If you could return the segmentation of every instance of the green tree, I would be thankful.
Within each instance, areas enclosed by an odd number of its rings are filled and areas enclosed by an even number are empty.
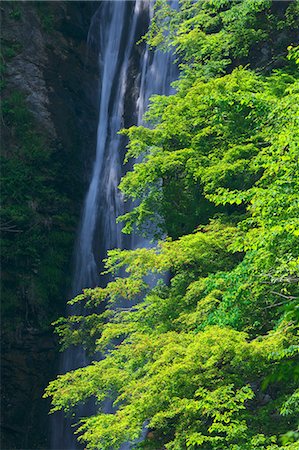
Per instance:
[[[231,2],[211,0],[200,2],[183,2],[180,11],[174,13],[165,2],[159,4],[148,37],[151,45],[159,45],[165,33],[165,21],[170,30],[163,42],[176,47],[182,66],[176,94],[169,97],[154,96],[147,117],[151,127],[133,127],[123,132],[129,137],[128,157],[141,159],[121,181],[120,187],[126,197],[140,202],[133,210],[120,218],[125,223],[124,232],[131,232],[135,227],[143,234],[153,233],[161,240],[152,249],[112,250],[106,261],[106,269],[114,278],[105,288],[88,289],[71,302],[83,302],[92,313],[58,320],[57,327],[63,346],[82,343],[90,352],[99,351],[106,355],[103,360],[59,377],[50,383],[45,395],[52,397],[53,411],[62,410],[71,415],[76,406],[92,397],[97,399],[98,413],[79,422],[77,433],[89,449],[118,449],[124,441],[135,442],[135,448],[152,449],[278,450],[298,448],[298,347],[298,302],[299,256],[298,230],[299,144],[297,49],[294,45],[286,56],[292,33],[286,31],[295,24],[298,4],[294,2],[276,6],[274,2],[249,0]],[[262,72],[254,71],[251,57],[256,45],[271,39],[277,28],[285,33],[283,68]],[[114,402],[115,414],[103,414],[103,404],[108,397]],[[150,431],[142,444],[136,441],[145,425]],[[237,67],[241,58],[247,59],[252,68]],[[93,309],[100,305],[103,312],[97,315]],[[119,276],[125,269],[126,277]]]

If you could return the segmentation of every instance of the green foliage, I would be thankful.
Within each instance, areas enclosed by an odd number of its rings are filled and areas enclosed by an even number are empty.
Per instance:
[[[166,448],[172,449],[195,448],[229,448],[234,445],[238,448],[252,448],[246,446],[261,427],[254,417],[258,412],[263,413],[263,407],[256,403],[253,409],[255,393],[250,385],[267,372],[271,364],[267,356],[269,349],[274,349],[280,344],[279,340],[266,339],[262,342],[255,341],[248,343],[245,334],[224,328],[214,327],[207,327],[204,331],[194,334],[186,332],[144,333],[136,331],[115,350],[111,351],[105,360],[68,374],[51,383],[47,393],[54,394],[55,410],[63,408],[70,412],[77,403],[95,394],[100,405],[107,394],[114,399],[118,408],[114,416],[101,414],[95,417],[84,419],[78,431],[83,434],[83,439],[88,442],[87,448],[118,448],[123,441],[137,438],[144,420],[149,420],[148,427],[154,429],[156,445],[166,444]]]
[[[22,15],[21,12],[20,8],[16,4],[12,4],[12,8],[9,14],[10,18],[14,19],[14,20],[18,21],[20,20]]]
[[[6,80],[5,78],[7,67],[7,63],[13,58],[19,54],[22,50],[22,45],[18,42],[13,40],[9,41],[1,37],[0,46],[0,87],[1,91],[5,88],[6,84]],[[3,105],[1,105],[1,108],[3,108]]]
[[[34,5],[41,22],[42,27],[47,33],[51,33],[54,29],[54,17],[51,11],[49,4],[43,1],[35,1]]]
[[[277,30],[287,36],[297,20],[296,3],[249,0],[240,1],[208,0],[203,2],[183,1],[178,12],[172,11],[166,2],[157,2],[155,15],[148,37],[150,44],[176,47],[181,63],[181,79],[176,83],[177,93],[171,97],[155,96],[146,116],[150,126],[134,127],[123,131],[129,138],[127,158],[139,158],[132,170],[121,180],[120,188],[127,199],[138,201],[138,206],[119,219],[125,222],[124,232],[131,232],[135,227],[141,233],[154,235],[161,240],[151,249],[111,250],[105,263],[112,280],[106,287],[86,290],[70,303],[83,302],[90,314],[59,319],[57,331],[64,346],[82,344],[91,351],[100,351],[106,358],[59,377],[49,384],[45,395],[52,398],[53,411],[62,410],[72,415],[76,406],[92,397],[97,401],[98,413],[79,422],[77,432],[88,449],[119,449],[124,442],[132,442],[133,448],[147,449],[260,450],[298,450],[298,361],[299,201],[299,80],[296,66],[297,48],[293,43],[279,70],[253,71],[252,57],[258,45],[269,43]],[[116,414],[104,414],[107,397],[113,402]],[[149,430],[146,439],[138,443],[144,426]],[[293,40],[284,38],[283,56]],[[238,66],[243,57],[252,68]],[[279,59],[276,52],[268,64]]]
[[[288,47],[289,52],[288,57],[289,60],[294,60],[297,65],[299,64],[299,46],[295,47],[292,46]]]
[[[179,12],[172,11],[167,0],[159,0],[155,5],[156,12],[147,36],[151,46],[174,47],[178,55],[178,59],[187,84],[199,75],[209,78],[222,73],[241,63],[251,64],[255,67],[264,63],[260,50],[264,44],[266,49],[271,45],[272,58],[275,60],[287,55],[283,34],[297,29],[299,23],[298,2],[274,2],[270,0],[205,0],[199,1],[181,0]],[[281,35],[281,39],[277,40],[277,35]]]

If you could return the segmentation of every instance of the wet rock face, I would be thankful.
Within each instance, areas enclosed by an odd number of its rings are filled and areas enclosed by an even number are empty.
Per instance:
[[[87,35],[91,18],[98,6],[98,2],[63,1],[57,2],[18,2],[12,1],[1,4],[2,44],[4,67],[3,99],[8,99],[14,92],[24,96],[26,107],[33,118],[32,132],[41,136],[44,142],[60,172],[53,175],[53,165],[49,177],[61,196],[67,200],[69,207],[65,214],[72,217],[72,227],[60,221],[56,226],[55,219],[39,210],[34,195],[28,201],[41,222],[46,236],[53,248],[60,246],[62,237],[67,234],[67,242],[60,252],[63,263],[59,261],[62,278],[70,278],[72,250],[85,187],[88,177],[95,148],[96,138],[98,107],[95,93],[98,87],[97,53],[87,47]],[[45,450],[49,448],[49,405],[41,397],[49,380],[54,378],[58,370],[58,345],[50,325],[53,320],[63,314],[67,295],[67,282],[51,282],[51,270],[45,271],[43,260],[34,264],[23,263],[21,271],[3,267],[4,287],[2,297],[2,391],[1,403],[2,411],[1,449],[34,449]],[[15,130],[4,125],[2,145],[4,156],[16,158],[19,137]],[[43,279],[47,279],[47,293],[42,292]],[[13,253],[14,246],[11,232],[8,241]]]
[[[9,3],[3,5],[2,21],[4,45],[9,45],[13,44],[16,48],[16,53],[6,65],[7,89],[17,89],[23,92],[26,97],[28,107],[41,127],[46,131],[52,135],[55,133],[49,110],[49,101],[48,92],[44,75],[48,62],[46,51],[46,44],[40,24],[39,18],[35,10],[30,6],[26,5],[22,5],[17,2],[13,6]]]
[[[4,2],[2,9],[2,31],[3,45],[13,46],[15,55],[6,64],[7,90],[19,90],[25,94],[28,108],[36,118],[36,125],[41,127],[44,133],[49,135],[52,139],[56,138],[64,145],[68,146],[73,139],[70,135],[73,131],[79,136],[82,152],[86,156],[85,149],[90,151],[91,143],[94,143],[97,126],[97,99],[94,94],[97,90],[97,54],[87,47],[86,43],[90,19],[98,6],[98,2]],[[66,125],[72,125],[70,130]]]

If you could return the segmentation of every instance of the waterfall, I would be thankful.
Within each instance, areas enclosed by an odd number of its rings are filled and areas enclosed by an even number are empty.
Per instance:
[[[125,142],[123,137],[117,134],[122,127],[135,124],[140,125],[151,95],[172,93],[171,83],[177,74],[172,55],[158,51],[154,52],[144,45],[137,48],[136,43],[145,32],[147,25],[153,14],[153,2],[138,0],[134,2],[123,0],[119,1],[105,1],[101,3],[91,22],[88,39],[91,44],[95,43],[99,49],[99,73],[100,85],[99,92],[95,94],[99,96],[99,114],[96,152],[89,186],[85,199],[75,253],[75,264],[72,289],[72,296],[77,295],[84,288],[93,287],[99,283],[99,265],[110,248],[135,248],[149,245],[148,240],[135,236],[127,238],[121,233],[121,225],[116,223],[116,218],[124,212],[124,204],[122,195],[118,190],[119,181],[124,172],[123,161],[125,150]],[[53,420],[51,449],[56,450],[72,450],[80,448],[74,437],[70,419],[64,419],[62,414],[56,414]],[[83,348],[73,347],[63,353],[60,368],[61,373],[84,366],[89,362]],[[88,405],[77,411],[78,415],[91,415],[94,411],[94,405]],[[80,314],[84,313],[79,306],[68,307],[67,314]],[[131,449],[130,444],[124,444],[122,450]],[[130,111],[126,110],[128,98],[130,98]],[[132,80],[133,68],[138,75]],[[177,2],[173,1],[171,6],[176,7]]]

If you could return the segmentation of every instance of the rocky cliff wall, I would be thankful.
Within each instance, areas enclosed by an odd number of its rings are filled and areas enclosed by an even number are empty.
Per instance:
[[[97,90],[97,56],[86,44],[89,25],[92,16],[98,6],[97,2],[14,2],[2,2],[1,9],[2,34],[1,38],[2,138],[2,200],[3,204],[1,222],[2,258],[2,396],[1,400],[2,412],[2,449],[48,449],[48,405],[41,397],[47,382],[57,374],[58,348],[50,323],[64,311],[71,271],[72,251],[85,187],[95,146],[97,123],[97,100],[94,94]]]

